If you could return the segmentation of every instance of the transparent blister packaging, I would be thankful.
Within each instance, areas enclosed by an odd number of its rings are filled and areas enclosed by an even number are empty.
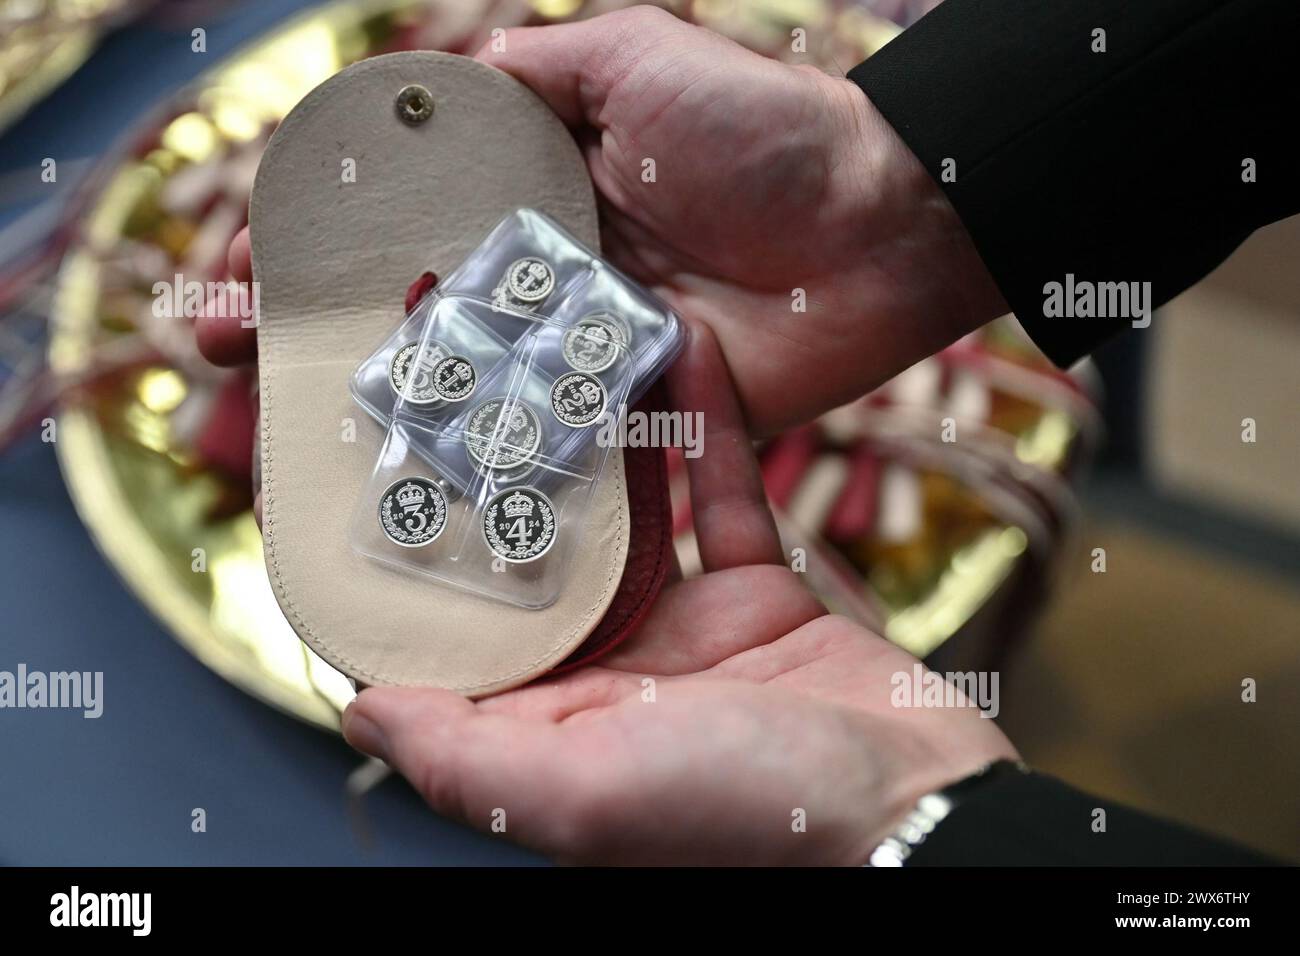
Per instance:
[[[413,393],[418,401],[422,393],[426,415],[441,416],[443,401],[429,379],[437,364],[455,354],[471,359],[476,375],[486,371],[492,359],[530,331],[535,321],[548,318],[574,329],[567,336],[555,338],[563,360],[576,371],[603,371],[614,358],[626,354],[606,347],[608,341],[624,346],[636,370],[627,400],[634,403],[680,351],[682,336],[679,320],[664,304],[594,254],[553,221],[532,209],[519,209],[504,218],[449,277],[416,305],[394,332],[354,371],[350,387],[355,399],[375,420],[388,425],[397,397],[412,374],[419,380]],[[430,323],[441,326],[439,334],[430,335],[425,352],[414,346]],[[466,373],[466,366],[448,362],[443,374]],[[473,321],[462,321],[465,311]]]
[[[473,398],[479,383],[506,355],[511,345],[534,324],[532,319],[515,313],[507,314],[478,301],[434,294],[424,297],[379,348],[356,369],[349,384],[354,397],[371,416],[386,426],[400,395],[409,414],[434,421],[455,412],[457,406]]]
[[[484,471],[507,481],[521,480],[541,465],[555,473],[590,474],[588,449],[608,428],[609,420],[625,407],[636,369],[624,347],[612,342],[612,361],[601,370],[579,371],[564,363],[561,343],[570,329],[549,320],[536,320],[532,331],[515,343],[503,359],[484,376],[472,399],[457,409],[432,417],[403,392],[394,408],[393,421],[426,426],[412,436],[415,452],[435,464],[456,493],[464,494]],[[431,342],[437,330],[430,324],[425,339]]]
[[[443,291],[487,300],[502,308],[529,313],[548,314],[572,282],[587,274],[595,260],[595,255],[550,218],[532,209],[518,209],[505,217],[442,285]]]
[[[481,384],[481,400],[457,414],[433,419],[410,413],[404,397],[399,400],[378,462],[353,518],[352,544],[363,555],[528,609],[548,606],[560,595],[570,556],[581,546],[591,495],[601,477],[610,448],[611,422],[626,399],[634,368],[620,345],[617,360],[601,372],[587,373],[547,362],[559,353],[546,346],[565,329],[543,320],[519,341]]]
[[[389,429],[380,457],[358,504],[351,533],[354,548],[369,557],[521,607],[538,608],[552,604],[563,588],[569,557],[580,546],[594,488],[599,483],[620,416],[670,364],[684,343],[681,322],[665,305],[597,257],[551,220],[533,210],[518,210],[505,218],[440,287],[429,294],[353,376],[353,395]]]
[[[596,259],[588,271],[568,287],[551,314],[551,320],[568,330],[557,342],[561,346],[558,361],[579,371],[600,371],[625,358],[634,364],[634,380],[629,392],[629,402],[635,402],[676,357],[683,342],[679,319],[657,299],[612,267]]]

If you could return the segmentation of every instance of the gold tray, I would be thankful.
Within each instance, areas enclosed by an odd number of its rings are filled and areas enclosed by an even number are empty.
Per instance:
[[[99,386],[73,394],[58,418],[56,450],[74,504],[99,547],[130,588],[196,658],[236,686],[284,712],[336,733],[341,711],[354,694],[349,682],[302,645],[283,617],[267,581],[259,533],[244,500],[244,490],[202,467],[176,423],[182,403],[211,393],[220,378],[199,363],[170,355],[115,373]],[[161,186],[177,172],[202,163],[226,148],[241,148],[254,159],[267,130],[316,85],[354,60],[403,45],[471,47],[489,27],[596,13],[622,4],[560,0],[507,4],[494,0],[372,0],[331,5],[300,15],[216,67],[187,90],[148,150],[125,152],[109,164],[82,214],[81,236],[62,262],[51,320],[50,366],[61,379],[81,379],[132,330],[131,316],[115,306],[124,292],[115,262],[132,242],[181,254],[199,222],[172,222],[141,240],[141,220],[158,215]],[[898,29],[853,7],[816,0],[758,0],[749,4],[676,3],[669,6],[766,53],[790,60],[790,25],[822,26],[807,32],[827,39],[811,57],[833,70],[837,62],[853,62],[887,42]],[[239,501],[238,513],[213,520],[214,503]],[[172,279],[170,267],[136,278],[137,285]],[[207,570],[194,571],[196,549],[201,549]]]
[[[225,679],[274,707],[325,729],[337,732],[341,710],[354,694],[348,681],[303,646],[281,614],[266,577],[259,532],[248,507],[214,521],[209,516],[214,504],[230,494],[229,482],[202,469],[174,426],[173,413],[188,398],[213,387],[214,378],[189,363],[160,359],[112,374],[102,386],[88,390],[60,412],[55,443],[61,468],[77,510],[96,542],[128,586],[192,654]],[[155,205],[162,183],[173,172],[204,161],[225,145],[254,142],[308,91],[347,64],[373,52],[428,11],[428,4],[389,1],[339,4],[295,18],[201,78],[185,95],[150,154],[120,156],[82,214],[82,237],[63,260],[51,317],[50,363],[60,379],[83,377],[105,350],[123,343],[122,316],[114,314],[111,262],[143,213]],[[199,548],[207,570],[193,570]]]

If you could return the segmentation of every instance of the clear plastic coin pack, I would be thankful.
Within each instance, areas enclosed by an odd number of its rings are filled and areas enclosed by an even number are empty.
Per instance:
[[[680,321],[664,304],[598,258],[550,220],[533,210],[519,210],[504,219],[443,285],[424,298],[387,339],[353,374],[354,398],[388,429],[381,453],[352,518],[352,547],[367,557],[521,607],[542,608],[554,602],[564,587],[569,559],[581,546],[592,499],[618,433],[617,421],[675,357],[684,339]]]

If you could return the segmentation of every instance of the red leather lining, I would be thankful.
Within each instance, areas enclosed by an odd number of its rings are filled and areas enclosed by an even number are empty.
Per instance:
[[[566,671],[590,662],[611,650],[634,632],[646,615],[664,584],[673,562],[672,512],[669,492],[665,450],[658,448],[628,448],[623,451],[631,523],[628,552],[623,575],[616,595],[597,628],[571,655],[554,668],[551,673]],[[634,408],[648,411],[663,406],[661,386],[656,385]]]
[[[436,274],[430,271],[425,271],[408,288],[405,298],[405,310],[408,314],[413,311],[418,302],[436,286],[439,280]]]

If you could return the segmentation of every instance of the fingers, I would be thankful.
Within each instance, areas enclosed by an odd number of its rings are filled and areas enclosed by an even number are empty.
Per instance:
[[[775,521],[769,507],[756,458],[732,379],[715,337],[709,327],[698,322],[691,327],[685,351],[669,371],[667,381],[673,408],[685,415],[697,415],[701,440],[699,456],[687,459],[692,514],[702,566],[706,572],[755,564],[783,564],[783,556]]]
[[[195,336],[200,351],[206,359],[216,365],[228,367],[248,364],[257,360],[256,331],[249,319],[239,314],[240,310],[228,308],[232,297],[223,296],[206,304],[203,314],[195,320]]]
[[[635,8],[575,23],[512,29],[485,44],[475,57],[513,75],[540,96],[569,126],[600,125],[600,112],[612,84],[639,55],[646,45],[670,31],[690,28],[669,14],[654,8]]]
[[[378,687],[364,689],[346,708],[342,717],[342,732],[348,743],[357,749],[390,763],[396,759],[391,739],[406,731],[405,725],[419,717],[438,725],[467,718],[474,710],[471,702],[450,691]]]
[[[343,715],[343,734],[350,744],[365,753],[383,759],[412,783],[436,812],[485,829],[491,826],[496,808],[510,809],[510,831],[525,842],[535,843],[540,835],[528,826],[539,827],[546,804],[556,799],[557,782],[570,766],[559,728],[549,723],[521,720],[498,713],[485,713],[473,703],[450,691],[428,688],[371,687],[361,692]]]
[[[593,20],[580,23],[510,29],[500,40],[488,41],[475,57],[510,74],[537,93],[567,125],[574,127],[587,123],[594,124],[604,99],[601,87],[587,80],[592,46]]]
[[[243,309],[235,306],[246,306],[252,303],[252,296],[241,297],[242,301],[236,302],[233,296],[223,295],[207,304],[202,315],[196,319],[195,334],[200,352],[213,364],[224,366],[235,366],[256,361],[256,331]],[[239,283],[251,283],[251,255],[247,226],[235,236],[228,252],[228,262],[232,276]]]
[[[248,227],[244,226],[236,235],[232,241],[228,250],[228,264],[232,277],[238,281],[247,282],[252,280],[251,253],[251,247]]]

